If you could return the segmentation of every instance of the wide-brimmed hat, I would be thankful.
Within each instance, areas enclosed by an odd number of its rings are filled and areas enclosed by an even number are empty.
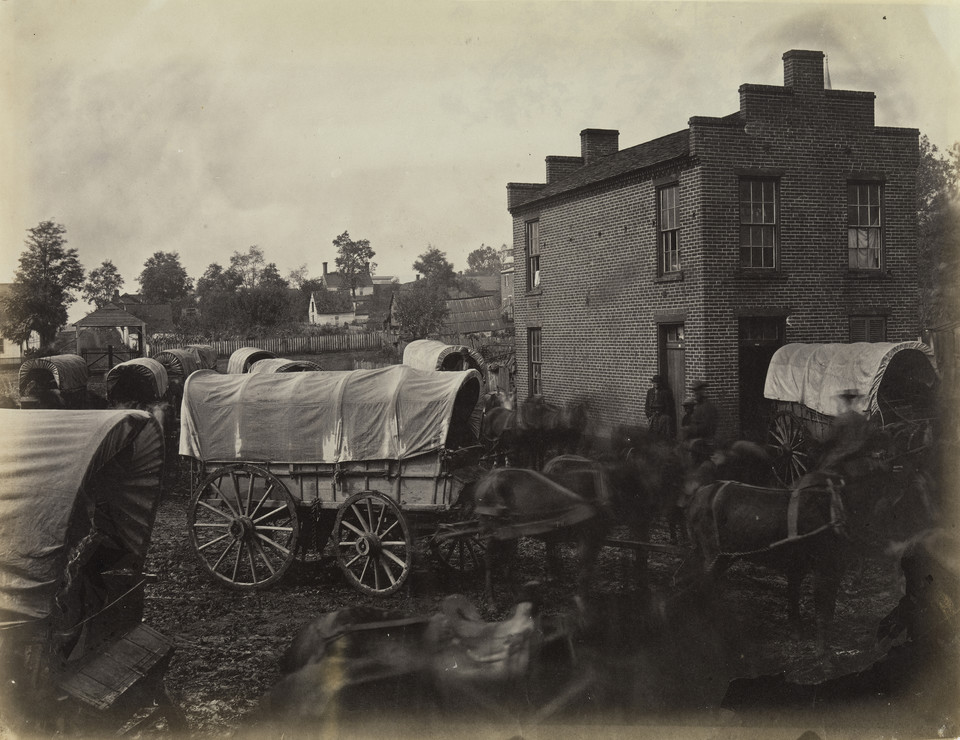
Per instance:
[[[693,406],[697,404],[696,399],[695,399],[691,397],[687,397],[682,403],[683,407],[689,406]]]
[[[662,377],[659,375],[653,375],[651,378],[651,382],[655,384],[659,384],[662,380]]]
[[[709,387],[709,383],[704,380],[699,380],[694,382],[692,386],[692,390],[697,391],[695,390],[705,389]]]

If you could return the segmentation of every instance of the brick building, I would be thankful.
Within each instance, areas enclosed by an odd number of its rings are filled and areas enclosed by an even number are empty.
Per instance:
[[[784,53],[784,86],[742,84],[739,111],[721,118],[692,116],[686,129],[621,151],[616,130],[588,129],[581,132],[581,156],[547,156],[545,184],[508,183],[508,209],[513,218],[518,389],[520,399],[537,392],[559,402],[586,397],[607,424],[643,423],[642,402],[652,374],[667,375],[678,405],[696,379],[707,379],[721,412],[721,436],[758,436],[764,427],[762,390],[767,364],[776,348],[787,342],[893,341],[916,338],[919,332],[915,194],[919,131],[874,125],[874,93],[826,89],[822,52],[795,50]]]

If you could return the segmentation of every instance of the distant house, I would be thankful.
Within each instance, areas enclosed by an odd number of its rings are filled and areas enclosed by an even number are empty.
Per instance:
[[[328,272],[328,262],[323,262],[323,274],[321,278],[321,282],[327,291],[332,292],[349,289],[349,283],[346,277],[338,272]],[[352,294],[353,299],[372,295],[373,291],[374,282],[369,272],[369,264],[367,272],[357,275],[357,284]]]
[[[500,282],[501,312],[509,321],[513,321],[514,313],[514,271],[513,248],[504,245],[500,252],[501,261]]]
[[[24,347],[6,337],[0,337],[0,364],[10,364],[19,363],[27,349],[34,349],[40,346],[39,334],[33,333]],[[0,283],[0,298],[6,298],[12,293],[13,283]],[[2,307],[0,307],[0,316],[2,316]]]
[[[146,303],[141,295],[127,293],[120,295],[115,293],[112,303],[128,313],[142,320],[146,326],[146,330],[152,335],[173,333],[175,328],[171,303]]]
[[[469,336],[489,336],[506,328],[502,318],[499,299],[495,294],[461,298],[451,298],[446,300],[447,316],[436,338],[455,343],[464,343]],[[400,291],[393,295],[385,324],[387,328],[393,331],[399,331],[400,327],[393,318],[395,300]]]

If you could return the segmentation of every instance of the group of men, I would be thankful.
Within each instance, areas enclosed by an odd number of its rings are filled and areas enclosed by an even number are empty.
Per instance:
[[[678,441],[689,446],[697,440],[703,440],[706,445],[712,447],[718,424],[718,412],[714,402],[707,396],[708,382],[701,380],[692,385],[693,396],[683,401],[684,412],[678,427],[676,421],[674,395],[662,375],[654,375],[651,380],[652,385],[647,392],[645,404],[645,412],[649,431],[659,438],[669,442]]]

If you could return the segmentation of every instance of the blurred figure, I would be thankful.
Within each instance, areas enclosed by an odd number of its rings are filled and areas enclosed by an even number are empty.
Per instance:
[[[676,437],[675,408],[674,397],[669,387],[660,375],[654,375],[651,379],[652,387],[648,389],[645,402],[645,412],[650,432],[655,436],[665,440],[672,440]]]

